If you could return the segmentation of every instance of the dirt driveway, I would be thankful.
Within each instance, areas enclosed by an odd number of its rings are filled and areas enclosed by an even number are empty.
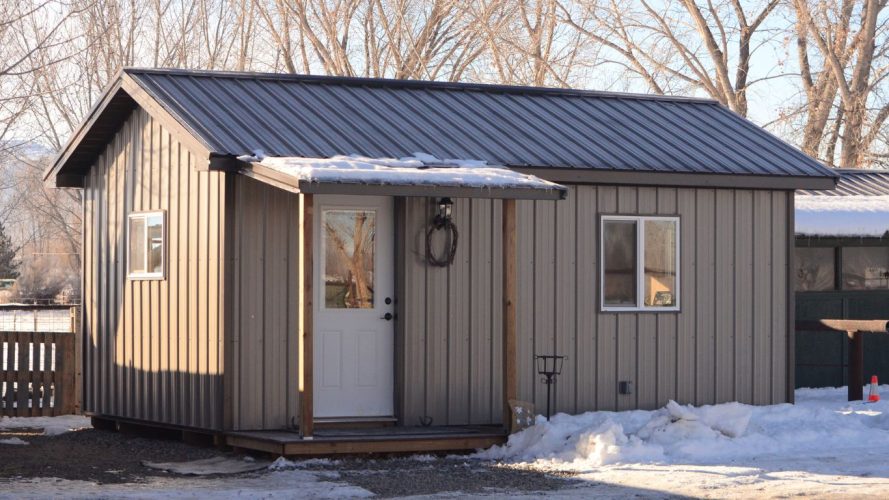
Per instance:
[[[183,478],[143,466],[141,461],[176,462],[223,456],[241,457],[214,448],[189,445],[173,439],[152,438],[94,429],[87,429],[54,436],[42,436],[34,432],[8,431],[0,433],[0,439],[15,437],[28,441],[28,445],[0,445],[0,482],[25,483],[43,478],[54,478],[106,486],[101,490],[113,498],[118,491],[124,497],[127,484],[137,485],[166,484]],[[535,492],[569,489],[577,483],[568,475],[549,474],[456,457],[448,458],[424,457],[344,458],[296,462],[300,473],[312,474],[324,480],[332,480],[359,488],[380,497],[392,497],[409,495]],[[188,478],[188,488],[212,488],[220,476]],[[236,482],[239,476],[245,484],[264,475],[272,476],[276,472],[269,471],[225,477],[225,481]],[[299,487],[288,494],[271,496],[300,496]],[[259,455],[258,459],[271,459]]]

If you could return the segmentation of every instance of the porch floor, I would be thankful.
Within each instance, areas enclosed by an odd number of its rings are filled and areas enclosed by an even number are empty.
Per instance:
[[[387,427],[352,429],[316,429],[312,440],[301,439],[297,431],[286,430],[268,431],[233,431],[225,434],[225,442],[229,446],[287,456],[300,456],[344,454],[432,452],[453,451],[470,451],[504,443],[507,437],[501,426],[450,426],[406,427],[391,426]]]

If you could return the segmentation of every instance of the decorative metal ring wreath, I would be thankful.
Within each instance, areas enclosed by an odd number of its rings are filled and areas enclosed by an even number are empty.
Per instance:
[[[432,265],[438,267],[447,267],[451,265],[455,259],[458,243],[459,234],[456,226],[452,221],[450,217],[446,217],[438,214],[433,220],[431,225],[426,234],[426,252],[427,262]],[[445,253],[440,259],[433,251],[432,246],[433,234],[439,230],[443,230],[447,233]]]

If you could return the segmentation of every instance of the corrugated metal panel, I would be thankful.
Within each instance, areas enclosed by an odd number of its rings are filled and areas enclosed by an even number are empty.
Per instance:
[[[518,337],[519,397],[545,409],[545,387],[534,369],[533,354],[545,352],[569,355],[555,393],[555,411],[573,412],[658,407],[673,399],[683,403],[706,404],[729,401],[764,404],[784,402],[787,358],[786,276],[787,212],[788,192],[659,188],[619,188],[608,186],[570,186],[572,203],[518,201]],[[500,402],[489,389],[501,387],[501,359],[493,359],[490,372],[479,368],[475,362],[501,350],[498,337],[487,338],[488,312],[470,305],[469,345],[440,339],[434,344],[424,343],[424,335],[453,336],[454,331],[423,329],[424,324],[464,314],[466,296],[472,304],[500,287],[499,278],[474,272],[489,264],[498,269],[500,255],[486,244],[491,235],[499,246],[499,201],[477,200],[454,209],[472,211],[458,216],[463,222],[458,259],[467,260],[474,273],[468,282],[456,280],[452,274],[425,267],[421,235],[432,212],[433,200],[411,199],[405,205],[405,283],[403,312],[406,373],[402,395],[405,421],[412,424],[421,416],[431,416],[437,424],[448,424],[470,412],[472,423],[497,423]],[[600,313],[598,305],[598,217],[603,213],[680,215],[681,223],[681,280],[682,310],[677,313]],[[467,373],[442,370],[454,356],[467,356],[471,366]],[[467,399],[446,397],[450,383],[477,391]],[[617,395],[617,381],[631,380],[637,388],[632,395]],[[494,409],[489,421],[476,420],[476,404],[490,405]],[[500,308],[490,308],[494,324],[499,326]]]
[[[504,86],[290,75],[130,69],[125,71],[217,154],[240,155],[259,149],[272,156],[326,157],[354,153],[375,157],[400,157],[423,151],[441,158],[480,159],[494,165],[668,172],[833,177],[831,171],[803,153],[711,100]]]
[[[239,430],[279,429],[289,427],[298,413],[297,394],[298,336],[296,304],[298,288],[297,272],[298,250],[296,243],[298,235],[298,199],[296,195],[238,175],[234,182],[236,208],[234,225],[235,247],[233,302],[236,312],[231,343],[233,367],[232,375],[233,429]]]
[[[885,170],[843,169],[838,169],[834,171],[840,174],[839,181],[835,190],[797,190],[796,195],[821,196],[889,196],[889,171]]]
[[[221,172],[196,172],[193,157],[144,111],[138,108],[124,123],[91,170],[85,188],[85,326],[84,409],[97,414],[208,429],[221,429],[222,421],[221,379],[223,367],[218,343],[224,336],[218,319],[222,313],[222,294],[216,278],[221,274],[224,246],[221,238],[223,185]],[[126,276],[126,223],[130,212],[163,209],[167,217],[167,279],[131,281]],[[198,302],[191,303],[189,297],[199,297]]]

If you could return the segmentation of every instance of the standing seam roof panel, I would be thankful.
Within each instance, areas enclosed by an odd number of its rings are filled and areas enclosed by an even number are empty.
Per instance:
[[[626,105],[634,111],[641,107],[648,107],[648,112],[658,116],[671,125],[675,140],[683,144],[703,157],[710,163],[719,165],[721,171],[727,172],[732,170],[725,160],[728,151],[720,141],[708,141],[705,145],[696,139],[708,134],[690,120],[682,120],[673,111],[670,103],[646,106],[638,102],[631,102]]]
[[[721,129],[722,135],[731,139],[737,143],[739,153],[750,152],[758,156],[771,165],[778,163],[783,164],[782,168],[789,176],[802,173],[789,158],[785,158],[775,155],[775,149],[782,150],[790,156],[796,156],[811,160],[801,152],[779,140],[775,140],[768,133],[744,119],[737,116],[725,108],[719,107],[708,111],[727,127],[730,120],[737,123],[738,136],[735,137]],[[741,137],[749,138],[750,143],[746,145],[739,142]],[[766,152],[773,157],[772,161],[762,155]]]
[[[416,117],[423,122],[420,126],[415,126],[411,127],[408,123],[411,118],[410,116],[405,116],[402,108],[411,108],[408,106],[391,106],[386,103],[387,96],[375,88],[373,92],[367,92],[365,96],[355,95],[355,98],[370,106],[372,100],[377,109],[389,108],[396,119],[386,118],[390,126],[397,130],[402,137],[409,137],[411,132],[419,134],[426,138],[430,143],[435,145],[435,147],[425,152],[439,157],[449,150],[460,150],[459,144],[450,140],[446,135],[442,134],[440,128],[429,122],[422,117]],[[450,148],[445,146],[444,142],[450,142]],[[438,134],[428,132],[433,131],[438,132]]]
[[[622,170],[635,170],[639,169],[634,164],[639,165],[644,164],[646,160],[641,157],[644,156],[651,158],[641,150],[627,147],[628,143],[611,128],[602,123],[601,125],[593,129],[587,128],[588,133],[594,133],[603,138],[603,143],[607,145],[602,148],[615,155],[619,155],[627,163],[619,166],[613,164],[610,168]],[[577,114],[583,112],[582,108],[574,103],[572,99],[552,99],[552,104],[558,107],[567,114],[580,123],[583,119]],[[594,125],[599,125],[599,116],[588,116],[588,126]]]
[[[625,140],[636,146],[640,146],[641,150],[656,152],[655,162],[645,166],[651,170],[666,170],[672,168],[691,168],[691,164],[696,163],[696,160],[683,163],[680,159],[682,152],[675,147],[671,141],[663,141],[659,144],[652,140],[650,134],[640,129],[641,124],[635,122],[631,120],[620,120],[614,108],[613,103],[604,100],[600,101],[579,101],[578,104],[590,108],[597,113],[601,113],[609,118],[615,131],[623,136]]]
[[[309,151],[314,150],[318,156],[332,156],[337,154],[333,143],[323,134],[318,133],[316,127],[305,124],[303,118],[293,106],[293,99],[283,94],[284,90],[276,86],[268,86],[258,85],[253,81],[240,83],[255,96],[266,95],[266,99],[256,99],[257,103],[263,107],[269,116],[277,112],[282,114],[282,125],[293,136],[292,140],[295,141],[291,151]],[[279,106],[273,108],[270,103],[277,102]],[[308,156],[304,152],[301,156]],[[309,146],[314,143],[314,147]]]
[[[708,137],[708,146],[712,152],[708,156],[716,156],[720,158],[720,172],[728,174],[741,174],[745,173],[760,174],[765,172],[759,163],[752,160],[743,148],[731,147],[738,144],[731,136],[726,134],[710,115],[710,109],[706,108],[697,113],[693,113],[679,106],[666,112],[676,118],[670,123],[682,122],[696,131],[688,136],[693,137]],[[700,164],[702,168],[706,168],[705,164]]]
[[[473,104],[466,102],[467,98],[460,92],[444,92],[433,97],[444,103],[449,103],[452,110],[472,121],[483,137],[488,137],[491,141],[513,154],[522,153],[512,161],[514,165],[526,166],[532,164],[544,162],[543,158],[536,153],[533,146],[529,147],[526,141],[519,140],[519,138],[500,127],[484,113],[479,113],[477,109],[473,109]],[[526,140],[533,143],[533,139],[526,137]]]
[[[619,157],[612,154],[606,149],[602,148],[597,142],[598,138],[587,136],[585,137],[577,132],[577,125],[571,127],[567,127],[563,132],[566,139],[570,138],[572,148],[576,151],[575,156],[581,158],[585,156],[592,157],[593,161],[587,160],[586,163],[592,166],[598,166],[610,163],[604,159],[606,156],[610,157],[610,162],[622,161]],[[555,117],[552,110],[540,103],[541,99],[534,99],[528,101],[536,110],[529,107],[528,112],[537,116],[548,115],[551,117],[564,120],[564,117]],[[593,144],[597,148],[590,148],[585,144]],[[570,117],[573,123],[574,118],[570,115],[565,115]]]
[[[702,173],[834,177],[829,169],[713,101],[601,93],[570,90],[328,77],[161,70],[129,69],[124,71],[141,85],[215,153],[238,155],[261,149],[274,156],[328,156],[356,153],[380,157],[398,157],[426,151],[441,157],[473,159],[509,166]]]
[[[831,197],[854,196],[889,196],[889,170],[866,170],[838,169],[837,172],[841,175],[836,190],[797,190],[796,194],[799,196],[827,196]]]
[[[465,97],[473,101],[480,107],[485,108],[502,119],[495,123],[495,127],[502,132],[509,134],[510,131],[505,129],[507,125],[512,127],[512,131],[524,134],[529,144],[533,145],[535,150],[545,151],[564,165],[572,164],[566,157],[561,155],[566,151],[553,147],[545,141],[541,141],[539,135],[545,136],[554,142],[547,129],[532,130],[525,126],[526,120],[523,114],[527,116],[527,110],[521,110],[525,113],[514,111],[505,95],[500,94],[495,96],[487,102],[476,94],[466,92]],[[528,101],[533,101],[537,97],[529,97]]]
[[[172,102],[180,103],[187,100],[191,106],[178,105],[174,108],[168,105],[168,110],[175,116],[188,122],[191,128],[197,132],[205,130],[208,144],[217,150],[225,147],[226,142],[240,145],[237,133],[227,128],[218,114],[212,112],[202,104],[201,100],[190,97],[190,93],[178,85],[175,76],[164,80],[149,77],[154,84],[155,96],[163,105]],[[192,94],[201,91],[196,85],[190,84]]]

